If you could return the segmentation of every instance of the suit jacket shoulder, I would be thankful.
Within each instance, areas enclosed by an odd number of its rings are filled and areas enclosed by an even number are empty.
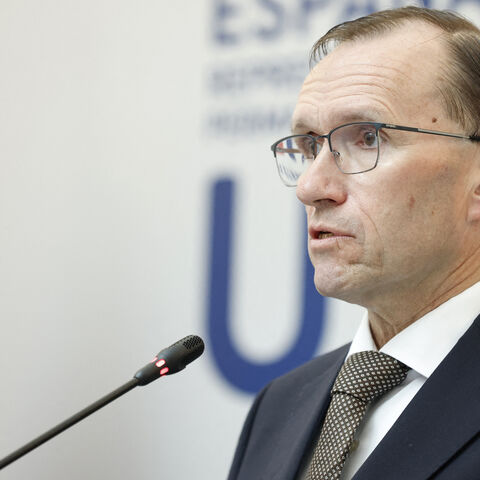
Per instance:
[[[336,350],[315,358],[307,363],[276,379],[264,388],[257,397],[249,412],[242,431],[228,479],[233,480],[254,480],[266,479],[271,480],[293,478],[319,421],[323,420],[329,401],[329,393],[332,385],[348,351],[348,344]]]

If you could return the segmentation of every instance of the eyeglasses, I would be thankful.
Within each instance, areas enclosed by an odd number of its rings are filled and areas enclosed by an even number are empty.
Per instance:
[[[480,142],[480,136],[474,135],[466,135],[374,122],[353,122],[336,127],[327,134],[321,135],[293,135],[280,139],[271,146],[277,165],[280,177],[286,186],[296,186],[298,179],[308,168],[320,152],[326,139],[334,160],[340,171],[346,174],[355,174],[370,171],[376,167],[381,153],[388,144],[384,130],[397,130],[457,138]]]

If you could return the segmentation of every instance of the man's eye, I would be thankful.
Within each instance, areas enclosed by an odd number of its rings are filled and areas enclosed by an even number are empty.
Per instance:
[[[309,138],[305,138],[307,139],[300,139],[297,143],[297,147],[302,155],[307,158],[311,158],[313,154],[314,149],[312,140]]]
[[[366,146],[367,146],[371,147],[376,145],[376,136],[375,132],[365,132],[363,136],[363,140]]]

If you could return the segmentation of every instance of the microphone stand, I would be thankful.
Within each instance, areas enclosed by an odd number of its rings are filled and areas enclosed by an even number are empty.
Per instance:
[[[198,336],[194,335],[190,335],[180,340],[168,347],[160,351],[154,359],[135,373],[134,377],[129,381],[72,416],[10,454],[4,458],[0,460],[0,470],[80,421],[137,386],[144,386],[166,375],[170,375],[182,370],[190,363],[199,357],[204,352],[204,341]]]

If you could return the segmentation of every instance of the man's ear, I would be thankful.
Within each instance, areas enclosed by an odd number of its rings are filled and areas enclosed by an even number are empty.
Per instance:
[[[476,187],[470,195],[468,211],[468,221],[475,223],[480,223],[480,183],[477,183]]]
[[[480,145],[476,143],[472,161],[472,167],[468,175],[470,182],[471,190],[469,194],[468,203],[467,220],[470,222],[480,224]]]

